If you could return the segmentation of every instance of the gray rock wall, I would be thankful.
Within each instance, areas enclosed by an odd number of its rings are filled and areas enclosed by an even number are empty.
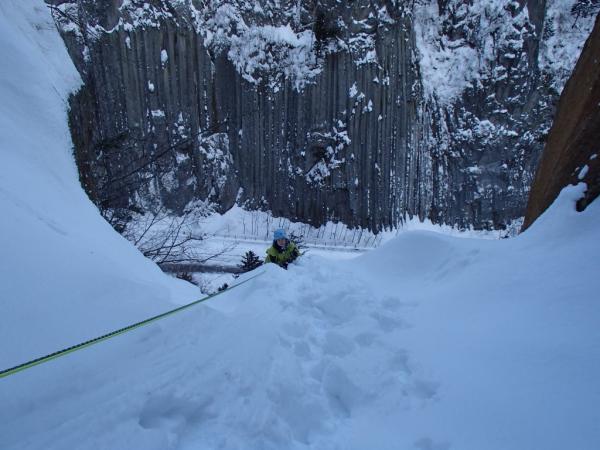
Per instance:
[[[299,92],[290,81],[284,81],[278,90],[246,82],[224,55],[210,55],[199,35],[184,27],[165,22],[159,27],[102,33],[89,49],[89,60],[86,65],[86,88],[72,101],[71,118],[79,162],[102,159],[111,168],[101,171],[96,161],[85,182],[89,192],[97,192],[98,179],[119,177],[122,167],[135,167],[141,155],[153,155],[168,147],[174,149],[145,168],[140,175],[126,181],[135,187],[131,191],[117,182],[101,196],[110,200],[106,206],[127,206],[138,195],[153,202],[158,194],[164,204],[177,211],[196,198],[209,198],[226,210],[237,201],[250,207],[271,209],[275,214],[316,224],[336,220],[377,230],[400,222],[405,213],[425,215],[423,199],[427,196],[430,172],[424,151],[417,143],[418,131],[414,39],[408,20],[375,35],[379,64],[356,64],[349,52],[325,55],[321,73]],[[218,134],[220,145],[207,144]],[[160,60],[163,49],[168,54],[167,62]],[[153,181],[148,185],[138,180],[150,177]],[[111,152],[106,147],[117,139]],[[91,120],[95,122],[91,129],[85,127]],[[165,171],[167,176],[152,176]]]
[[[478,80],[450,104],[424,93],[412,12],[392,2],[292,2],[300,8],[288,17],[265,0],[261,4],[272,21],[292,20],[296,29],[313,29],[312,60],[299,68],[313,74],[301,82],[285,74],[296,44],[271,43],[248,56],[250,62],[232,58],[228,50],[253,35],[239,24],[266,21],[241,0],[237,0],[236,21],[222,25],[235,40],[217,40],[219,28],[205,34],[198,28],[220,25],[224,19],[207,6],[208,18],[199,24],[195,7],[175,9],[166,1],[155,1],[158,14],[140,21],[136,10],[121,11],[117,1],[100,10],[81,0],[62,8],[89,26],[78,30],[62,25],[63,36],[87,84],[73,99],[70,118],[82,181],[93,200],[104,210],[139,211],[163,205],[179,213],[192,201],[209,199],[225,211],[236,202],[252,208],[268,209],[277,215],[317,225],[332,220],[377,230],[398,225],[407,215],[462,227],[501,228],[522,215],[531,181],[553,111],[553,93],[548,77],[542,76],[537,61],[545,14],[545,2],[512,3],[502,11],[516,22],[494,51],[495,64],[478,75]],[[474,12],[466,18],[460,1],[439,2],[439,18],[445,22],[440,41],[475,48],[481,43],[474,30],[481,21]],[[270,62],[266,72],[254,72],[251,65],[258,56]],[[522,20],[524,10],[530,19]]]

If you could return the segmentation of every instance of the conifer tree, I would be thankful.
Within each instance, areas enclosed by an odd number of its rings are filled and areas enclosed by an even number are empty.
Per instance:
[[[262,260],[251,250],[246,252],[242,258],[241,263],[239,266],[242,272],[248,272],[262,265]]]
[[[307,248],[304,242],[304,236],[295,234],[293,231],[290,235],[290,241],[294,242],[296,246],[301,252]]]

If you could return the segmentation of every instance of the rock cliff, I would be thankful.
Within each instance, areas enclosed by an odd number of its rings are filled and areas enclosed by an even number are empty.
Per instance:
[[[600,16],[598,16],[593,30],[585,45],[575,68],[561,95],[555,118],[532,188],[528,203],[523,230],[531,225],[550,205],[565,185],[585,182],[588,187],[586,194],[578,203],[577,208],[581,211],[600,194]]]
[[[70,121],[82,183],[99,207],[126,220],[129,213],[164,206],[178,213],[198,201],[209,201],[224,210],[237,203],[317,225],[331,219],[375,230],[396,226],[408,215],[464,227],[503,228],[522,216],[529,188],[554,111],[553,106],[588,31],[590,18],[573,16],[564,6],[575,2],[534,0],[509,2],[356,0],[349,3],[335,0],[294,1],[290,0],[233,1],[161,0],[142,2],[132,1],[54,0],[54,16],[86,85],[71,101]]]

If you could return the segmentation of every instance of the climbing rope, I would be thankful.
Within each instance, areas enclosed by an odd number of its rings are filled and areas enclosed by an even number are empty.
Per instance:
[[[242,285],[255,278],[265,273],[260,271],[260,273],[224,290],[158,315],[149,318],[103,335],[72,346],[38,358],[18,365],[0,372],[0,378],[4,378],[27,369],[66,355],[128,332],[146,325],[206,301]]]

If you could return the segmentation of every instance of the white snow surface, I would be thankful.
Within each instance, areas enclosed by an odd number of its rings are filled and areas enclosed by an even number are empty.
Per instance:
[[[517,239],[490,240],[459,238],[429,231],[406,231],[379,248],[346,262],[305,255],[287,271],[270,264],[240,278],[262,275],[209,301],[143,328],[0,380],[0,449],[42,449],[241,449],[596,450],[600,447],[600,226],[600,202],[594,202],[581,214],[574,209],[586,186],[582,183],[565,189],[550,209]],[[166,277],[104,223],[78,184],[65,119],[64,98],[79,82],[40,0],[4,0],[0,5],[0,35],[3,65],[0,75],[0,190],[2,251],[0,258],[0,369],[148,317],[194,296],[197,291]]]
[[[105,222],[80,186],[67,123],[66,101],[69,93],[78,88],[81,81],[52,22],[47,6],[40,0],[3,0],[0,5],[0,204],[2,215],[0,225],[0,365],[3,369],[122,326],[142,316],[161,311],[177,302],[189,301],[200,295],[197,289],[166,276]],[[6,399],[3,386],[0,398]],[[0,442],[6,434],[1,430]],[[2,449],[11,448],[0,443]]]
[[[14,449],[130,449],[366,449],[565,449],[594,450],[600,441],[600,403],[600,305],[599,301],[600,203],[592,203],[584,213],[575,213],[574,204],[586,186],[566,188],[554,206],[522,236],[505,240],[462,239],[425,231],[407,232],[382,247],[353,260],[336,263],[309,255],[286,271],[271,264],[245,276],[262,275],[206,303],[138,331],[7,378],[0,383],[4,407],[0,415],[0,447]]]

